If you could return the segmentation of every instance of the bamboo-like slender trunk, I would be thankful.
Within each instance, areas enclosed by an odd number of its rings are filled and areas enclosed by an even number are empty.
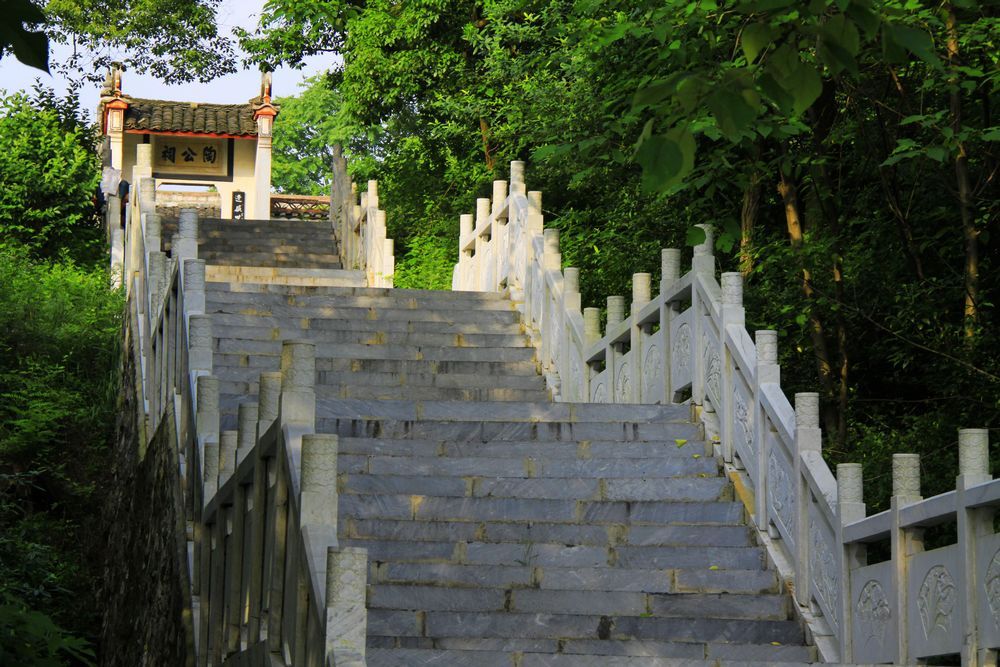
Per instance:
[[[815,309],[815,292],[811,283],[811,272],[806,265],[803,251],[805,242],[797,184],[791,176],[782,169],[777,189],[783,201],[787,229],[791,246],[798,262],[801,279],[801,289],[808,303],[809,332],[818,374],[823,393],[828,399],[838,395],[834,382],[834,374],[827,347],[823,323]],[[823,410],[825,427],[828,433],[838,433],[839,428],[836,410],[831,410],[831,402],[826,400],[827,407]]]
[[[975,225],[970,180],[968,169],[968,158],[964,142],[957,139],[956,153],[954,166],[956,179],[958,203],[964,238],[964,319],[963,330],[965,338],[970,344],[974,341],[978,324],[979,252],[978,242],[979,232]],[[949,2],[945,5],[946,17],[947,39],[946,45],[949,65],[951,69],[950,86],[950,114],[951,128],[956,138],[960,134],[962,122],[962,107],[958,68],[960,64],[958,29],[958,21],[954,6]]]

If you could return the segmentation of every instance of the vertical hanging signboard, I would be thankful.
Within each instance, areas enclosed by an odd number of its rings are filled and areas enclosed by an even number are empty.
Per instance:
[[[232,194],[232,219],[237,220],[241,220],[245,219],[246,194],[242,191],[234,191]]]

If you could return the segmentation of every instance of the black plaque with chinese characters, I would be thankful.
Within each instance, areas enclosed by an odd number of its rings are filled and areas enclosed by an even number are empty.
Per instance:
[[[210,181],[232,181],[233,175],[234,140],[230,138],[179,136],[169,135],[153,135],[153,175],[157,178],[183,178],[187,180]]]
[[[246,213],[246,194],[242,191],[234,191],[232,194],[232,219],[237,220],[241,220],[245,219]]]

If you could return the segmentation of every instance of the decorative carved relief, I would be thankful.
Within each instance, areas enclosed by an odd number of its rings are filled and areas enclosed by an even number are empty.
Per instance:
[[[839,595],[840,587],[837,578],[838,569],[828,543],[817,526],[814,522],[810,527],[810,571],[812,582],[817,594],[825,604],[828,617],[835,626],[839,626]]]
[[[873,641],[880,645],[884,644],[886,632],[892,615],[888,600],[881,583],[875,580],[869,580],[862,588],[855,606],[863,642],[866,644]]]
[[[686,374],[690,371],[691,359],[691,334],[689,322],[680,324],[675,334],[671,352],[672,352],[671,364],[677,369],[678,373]]]
[[[793,514],[793,494],[789,478],[784,468],[779,462],[773,448],[768,457],[768,495],[772,506],[788,535],[794,535]]]
[[[1000,549],[994,555],[987,569],[984,582],[984,586],[986,593],[989,606],[996,629],[1000,632]]]
[[[594,390],[594,394],[593,401],[596,403],[603,403],[607,402],[607,392],[606,387],[604,382],[599,382],[601,383],[597,384]]]
[[[645,351],[642,375],[643,387],[646,392],[653,392],[658,383],[661,373],[662,363],[657,345],[650,345]]]
[[[716,402],[717,410],[721,408],[720,403],[721,366],[720,357],[717,349],[710,347],[706,347],[704,356],[706,388],[711,398]]]
[[[630,394],[631,390],[629,372],[628,366],[623,364],[618,371],[618,376],[616,380],[615,391],[616,402],[622,403],[630,401]]]
[[[581,361],[578,355],[570,351],[570,368],[571,376],[569,386],[573,387],[572,396],[577,397],[579,392],[581,392],[585,382]]]
[[[918,592],[917,604],[925,637],[928,638],[935,629],[939,628],[946,633],[950,631],[956,600],[956,588],[954,580],[946,568],[941,565],[936,565],[929,570]]]
[[[753,416],[746,400],[743,395],[738,389],[734,387],[734,415],[735,423],[738,427],[735,431],[734,435],[738,438],[742,438],[742,442],[747,452],[754,452],[755,448],[753,440]]]

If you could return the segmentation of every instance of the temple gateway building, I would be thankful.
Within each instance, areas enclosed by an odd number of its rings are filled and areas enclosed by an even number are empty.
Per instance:
[[[133,98],[123,93],[121,70],[113,67],[102,90],[98,111],[105,140],[105,163],[131,184],[139,144],[151,144],[151,167],[160,205],[168,205],[172,198],[178,207],[194,207],[209,217],[268,219],[270,212],[272,126],[279,109],[272,103],[270,73],[264,73],[258,96],[242,104],[217,104]]]

